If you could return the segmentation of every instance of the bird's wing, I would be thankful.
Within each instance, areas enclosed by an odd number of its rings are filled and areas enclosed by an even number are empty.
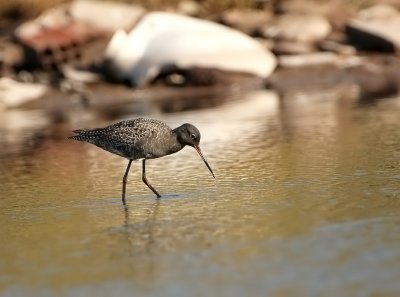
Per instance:
[[[76,130],[77,135],[70,137],[74,139],[88,142],[108,151],[130,159],[136,159],[145,158],[157,155],[162,155],[159,144],[165,139],[164,135],[168,135],[173,132],[167,125],[162,122],[155,120],[138,118],[140,119],[129,120],[116,123],[103,128],[100,128],[88,130]]]
[[[133,145],[139,145],[145,141],[148,141],[158,137],[161,133],[169,133],[171,130],[167,125],[162,122],[156,120],[139,118],[138,119],[123,121],[109,126],[104,129],[105,136],[114,141],[122,144]]]
[[[164,123],[156,120],[146,119],[134,119],[136,120],[131,120],[120,122],[105,128],[103,137],[108,144],[108,150],[123,156],[128,156],[133,159],[148,158],[157,155],[162,155],[162,152],[157,151],[162,149],[159,144],[163,141],[164,135],[172,133],[172,130]]]

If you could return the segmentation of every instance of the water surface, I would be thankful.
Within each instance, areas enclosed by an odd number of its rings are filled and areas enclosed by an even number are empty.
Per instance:
[[[264,91],[242,95],[240,99],[213,109],[157,116],[174,127],[186,121],[195,124],[202,133],[202,149],[216,175],[215,181],[195,151],[189,147],[174,155],[147,162],[147,177],[164,197],[157,201],[152,192],[141,182],[140,163],[133,163],[127,189],[128,211],[120,205],[121,179],[128,161],[87,144],[61,139],[44,139],[37,145],[31,145],[34,133],[26,127],[21,127],[14,146],[8,144],[12,133],[2,125],[2,146],[7,148],[0,156],[0,239],[0,296],[313,296],[400,296],[400,143],[399,98],[385,99],[372,106],[345,104],[336,98],[318,97],[309,100],[299,97],[279,101],[275,94]]]

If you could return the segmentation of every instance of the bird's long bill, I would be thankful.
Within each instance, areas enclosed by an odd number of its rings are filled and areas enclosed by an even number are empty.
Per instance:
[[[202,159],[209,170],[214,178],[215,178],[214,174],[210,166],[202,154],[202,153],[199,146],[194,146],[194,147]]]

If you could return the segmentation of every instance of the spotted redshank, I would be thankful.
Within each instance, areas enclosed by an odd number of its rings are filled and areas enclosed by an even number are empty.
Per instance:
[[[194,147],[215,179],[213,171],[202,154],[199,145],[201,136],[199,130],[194,126],[187,123],[173,129],[164,123],[158,120],[143,118],[137,118],[116,123],[103,128],[98,128],[86,130],[74,130],[75,135],[68,138],[80,141],[84,141],[95,145],[109,152],[116,154],[129,160],[122,182],[122,203],[126,205],[125,197],[127,178],[133,160],[142,160],[142,180],[153,192],[159,199],[161,196],[147,180],[145,172],[145,163],[147,159],[154,159],[175,153],[181,150],[187,145]]]

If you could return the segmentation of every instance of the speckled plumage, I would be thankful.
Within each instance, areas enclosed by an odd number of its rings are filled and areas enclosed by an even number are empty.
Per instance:
[[[178,142],[176,133],[168,126],[164,123],[158,120],[143,118],[132,119],[116,123],[103,128],[99,128],[88,130],[75,130],[76,135],[71,137],[72,139],[89,142],[105,150],[110,152],[132,160],[143,159],[149,159],[161,157],[176,152],[185,147]]]
[[[177,152],[187,145],[194,147],[201,157],[213,176],[214,175],[210,167],[204,158],[199,147],[199,144],[201,136],[199,130],[194,126],[190,124],[184,124],[172,130],[169,126],[158,120],[142,118],[137,118],[116,123],[103,128],[99,128],[84,130],[74,130],[75,135],[68,138],[80,141],[84,141],[95,145],[107,151],[129,159],[129,162],[123,178],[122,201],[125,206],[125,192],[128,173],[133,160],[143,159],[142,176],[143,182],[156,194],[158,198],[162,196],[151,186],[147,180],[145,173],[145,160],[157,158]]]

